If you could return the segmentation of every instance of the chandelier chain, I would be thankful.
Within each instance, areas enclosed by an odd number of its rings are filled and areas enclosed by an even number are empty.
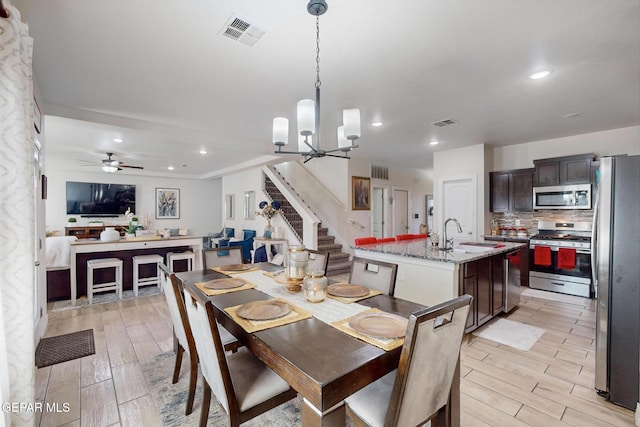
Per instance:
[[[320,75],[320,32],[319,19],[319,15],[316,15],[316,78],[315,87],[318,88],[321,86]]]

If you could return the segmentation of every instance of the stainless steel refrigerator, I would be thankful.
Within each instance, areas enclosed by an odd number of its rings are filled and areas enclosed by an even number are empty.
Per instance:
[[[640,156],[614,156],[600,159],[598,194],[594,214],[594,238],[593,247],[598,248],[593,253],[594,278],[597,301],[596,326],[596,358],[595,387],[599,394],[615,403],[633,410],[639,407],[640,381],[640,191]]]

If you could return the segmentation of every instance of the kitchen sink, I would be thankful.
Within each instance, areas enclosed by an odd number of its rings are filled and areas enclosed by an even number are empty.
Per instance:
[[[502,247],[505,245],[500,243],[478,242],[463,242],[454,246],[454,251],[461,252],[469,253],[478,252],[483,252],[490,251],[496,248]]]

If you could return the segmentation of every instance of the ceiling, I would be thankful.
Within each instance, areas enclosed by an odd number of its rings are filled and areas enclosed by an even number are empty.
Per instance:
[[[361,108],[362,135],[352,156],[390,167],[431,168],[433,152],[475,144],[508,145],[631,126],[640,125],[640,1],[636,0],[328,0],[330,10],[320,18],[320,75],[322,82],[322,148],[336,147],[335,129],[341,122],[342,108]],[[108,151],[127,164],[144,166],[144,171],[124,170],[120,173],[207,178],[274,159],[271,130],[273,116],[290,118],[290,141],[295,141],[295,103],[301,98],[313,98],[315,75],[315,18],[306,12],[306,0],[63,0],[13,0],[34,39],[33,67],[44,101],[47,157],[67,160],[69,170],[95,168]],[[266,32],[252,47],[223,36],[221,29],[235,15]],[[542,69],[553,70],[548,78],[532,81],[527,75]],[[446,119],[454,119],[456,124],[440,128],[431,123]],[[369,126],[376,119],[385,123],[380,127]]]

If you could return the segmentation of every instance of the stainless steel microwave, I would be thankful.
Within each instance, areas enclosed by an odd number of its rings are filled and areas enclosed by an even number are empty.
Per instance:
[[[559,186],[533,187],[533,209],[591,209],[592,205],[592,188],[591,184],[582,184],[578,185],[565,185]]]

